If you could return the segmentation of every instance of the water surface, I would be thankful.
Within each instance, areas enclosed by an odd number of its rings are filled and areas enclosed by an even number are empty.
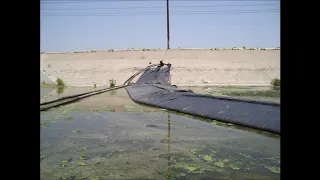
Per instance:
[[[40,151],[41,179],[156,179],[241,179],[245,180],[252,179],[280,179],[280,137],[275,135],[233,125],[177,113],[161,109],[144,106],[135,103],[129,98],[125,89],[120,89],[87,98],[78,102],[40,113],[41,138]]]

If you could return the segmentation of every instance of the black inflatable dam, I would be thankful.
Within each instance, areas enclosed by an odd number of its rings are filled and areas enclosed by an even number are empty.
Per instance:
[[[166,66],[151,68],[147,69],[139,78],[136,83],[133,83],[126,87],[126,89],[131,99],[135,102],[175,111],[188,114],[235,124],[266,131],[280,134],[280,103],[264,101],[247,100],[235,98],[204,95],[194,93],[190,90],[179,89],[178,86],[170,85],[169,81],[170,75],[170,63]]]

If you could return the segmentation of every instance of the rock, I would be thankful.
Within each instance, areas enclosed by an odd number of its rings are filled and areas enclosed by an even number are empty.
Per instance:
[[[202,80],[203,83],[210,83],[210,81],[208,80]]]

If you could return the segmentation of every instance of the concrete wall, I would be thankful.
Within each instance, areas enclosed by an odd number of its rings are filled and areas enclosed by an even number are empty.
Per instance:
[[[48,77],[47,76],[44,72],[40,70],[40,84],[44,83],[49,85],[56,84],[56,82],[55,82]]]
[[[269,85],[271,78],[280,77],[280,50],[204,50],[200,49],[190,50],[185,50],[173,49],[166,52],[164,50],[152,51],[91,52],[83,53],[60,53],[41,54],[41,60],[43,69],[51,79],[62,78],[67,85],[76,86],[91,86],[95,83],[98,85],[109,85],[109,79],[115,79],[117,84],[121,84],[126,80],[134,73],[143,68],[149,65],[149,62],[158,63],[165,55],[164,62],[172,64],[172,84],[181,85],[240,85]]]

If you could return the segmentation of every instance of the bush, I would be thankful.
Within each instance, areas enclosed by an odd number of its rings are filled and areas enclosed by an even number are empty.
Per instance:
[[[246,49],[245,45],[244,47],[243,45],[243,49]]]
[[[280,87],[280,79],[279,78],[276,78],[272,79],[270,83],[274,89],[279,89]]]
[[[61,78],[58,78],[56,81],[58,87],[64,87],[65,85],[65,84]]]
[[[108,81],[111,83],[110,84],[110,88],[111,88],[115,87],[116,83],[116,80],[112,79]]]

